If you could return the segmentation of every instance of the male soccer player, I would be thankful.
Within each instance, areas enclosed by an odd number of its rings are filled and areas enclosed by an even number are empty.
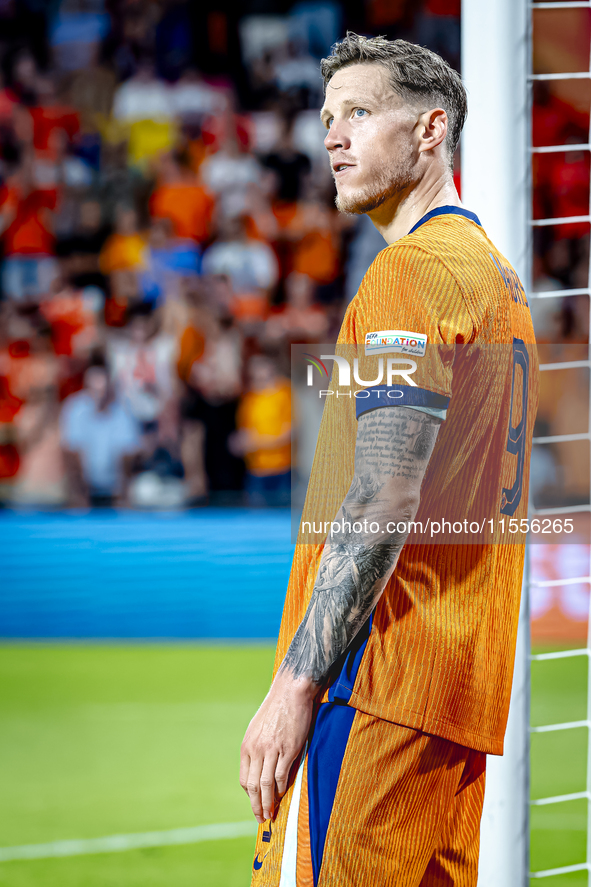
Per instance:
[[[326,88],[322,116],[340,211],[368,214],[388,244],[372,264],[346,313],[336,348],[355,350],[359,379],[371,379],[351,396],[335,369],[327,399],[303,516],[334,519],[334,531],[298,540],[285,604],[271,689],[249,726],[242,746],[240,782],[249,796],[259,827],[252,883],[264,887],[472,887],[476,886],[486,753],[502,754],[512,679],[524,555],[523,539],[506,538],[506,526],[527,516],[529,454],[537,397],[537,365],[529,306],[518,277],[486,235],[476,215],[462,207],[452,179],[452,161],[466,115],[466,95],[459,75],[434,53],[409,43],[348,35],[321,64]],[[408,375],[380,379],[379,353],[394,367],[400,359]],[[454,528],[445,539],[438,535],[446,518]],[[356,419],[356,440],[346,433]]]

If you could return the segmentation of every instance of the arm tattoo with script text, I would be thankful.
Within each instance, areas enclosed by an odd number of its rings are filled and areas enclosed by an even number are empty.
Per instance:
[[[408,533],[407,523],[414,519],[419,500],[420,485],[435,443],[440,423],[437,419],[411,408],[397,407],[379,409],[360,416],[355,453],[355,473],[351,486],[335,519],[342,529],[326,541],[310,603],[281,666],[296,678],[305,677],[320,685],[324,682],[333,664],[340,657],[371,613],[393,571]],[[353,524],[364,519],[381,527],[377,534],[352,532]],[[384,528],[393,522],[397,531],[385,533]]]

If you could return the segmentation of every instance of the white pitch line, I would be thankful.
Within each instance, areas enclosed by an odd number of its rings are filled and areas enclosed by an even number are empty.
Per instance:
[[[41,844],[34,844],[6,847],[0,847],[0,862],[19,860],[41,859],[103,853],[121,852],[139,848],[191,844],[205,841],[236,838],[256,834],[257,826],[255,822],[249,821],[213,824],[162,831],[114,835],[90,839],[64,840]]]

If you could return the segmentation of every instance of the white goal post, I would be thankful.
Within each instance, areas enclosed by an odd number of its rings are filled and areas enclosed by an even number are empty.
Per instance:
[[[467,208],[477,213],[491,239],[513,265],[529,291],[531,287],[529,137],[530,114],[528,84],[530,69],[530,8],[526,0],[462,0],[462,74],[468,94],[468,115],[461,143],[462,201]],[[527,588],[524,584],[510,714],[503,757],[488,756],[485,798],[481,829],[481,847],[478,886],[483,887],[525,887],[529,882],[529,619]]]

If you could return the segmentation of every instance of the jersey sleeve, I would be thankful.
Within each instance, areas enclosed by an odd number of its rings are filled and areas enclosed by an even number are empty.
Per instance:
[[[369,269],[347,313],[340,338],[342,344],[356,345],[358,368],[357,380],[362,389],[356,392],[356,418],[371,410],[394,406],[408,406],[445,420],[452,394],[453,366],[456,346],[473,341],[476,329],[460,287],[454,276],[437,256],[419,247],[401,244],[383,250]]]

